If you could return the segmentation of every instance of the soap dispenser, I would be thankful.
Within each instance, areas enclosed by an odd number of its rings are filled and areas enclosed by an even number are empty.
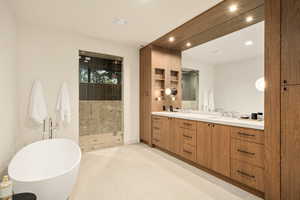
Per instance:
[[[0,184],[0,200],[12,200],[12,194],[13,196],[12,187],[12,182],[10,181],[8,176],[4,176],[2,182]]]

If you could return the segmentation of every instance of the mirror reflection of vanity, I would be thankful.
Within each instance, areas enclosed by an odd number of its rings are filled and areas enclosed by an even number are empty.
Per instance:
[[[183,51],[182,56],[182,107],[183,111],[218,112],[225,116],[231,117],[250,116],[251,113],[262,113],[264,110],[264,53],[264,21],[203,44],[187,50]]]

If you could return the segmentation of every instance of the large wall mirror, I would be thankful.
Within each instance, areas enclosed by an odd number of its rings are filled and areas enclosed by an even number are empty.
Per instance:
[[[235,32],[184,51],[182,55],[182,62],[183,72],[182,87],[183,101],[182,106],[184,110],[195,110],[203,112],[216,112],[245,114],[263,112],[264,110],[264,44],[264,22],[260,22]]]

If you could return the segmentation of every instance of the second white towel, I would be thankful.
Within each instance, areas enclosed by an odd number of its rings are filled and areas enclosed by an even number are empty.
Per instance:
[[[59,115],[60,121],[70,123],[71,121],[71,112],[70,99],[68,87],[66,83],[63,83],[63,84],[60,90],[57,101],[56,109]]]

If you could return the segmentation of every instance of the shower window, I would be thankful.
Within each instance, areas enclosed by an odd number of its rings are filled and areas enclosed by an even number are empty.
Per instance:
[[[80,100],[121,100],[122,88],[122,61],[118,60],[107,59],[95,57],[84,56],[80,56],[80,61],[79,59],[80,67],[80,73],[79,71],[80,79]]]

